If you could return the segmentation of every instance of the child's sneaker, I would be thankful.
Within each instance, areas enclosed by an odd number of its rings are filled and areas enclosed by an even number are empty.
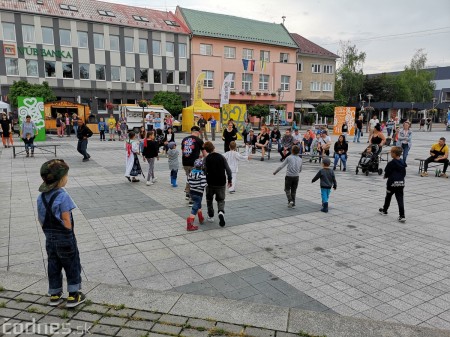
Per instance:
[[[69,296],[67,299],[66,307],[69,308],[73,308],[86,301],[86,296],[81,292],[77,292],[72,294],[69,294]]]
[[[60,293],[55,295],[51,295],[49,305],[52,306],[57,306],[63,302],[64,301],[62,297],[62,292]]]
[[[379,213],[382,215],[387,215],[388,214],[386,210],[385,212],[383,208],[379,208]]]
[[[186,193],[185,196],[185,200],[190,200],[190,196],[189,193]]]
[[[213,221],[214,223],[214,217],[209,217],[208,215],[207,220],[207,221],[212,223]]]
[[[398,221],[403,223],[406,222],[406,218],[401,216],[399,216],[398,219]]]
[[[147,186],[153,185],[153,182],[150,180],[149,179],[146,183]]]
[[[223,227],[225,226],[225,222],[224,213],[221,211],[220,210],[218,214],[219,220],[219,224],[222,228]]]

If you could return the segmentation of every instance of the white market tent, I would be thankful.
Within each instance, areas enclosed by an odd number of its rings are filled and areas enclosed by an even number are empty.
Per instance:
[[[11,112],[11,110],[10,105],[0,100],[0,112],[3,112],[3,109],[6,109],[7,112]]]

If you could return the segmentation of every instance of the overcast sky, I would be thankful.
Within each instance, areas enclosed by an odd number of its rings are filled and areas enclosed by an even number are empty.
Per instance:
[[[177,5],[187,8],[233,15],[264,21],[282,23],[282,16],[286,16],[285,25],[289,31],[297,33],[331,51],[337,54],[340,40],[349,41],[357,46],[358,50],[366,52],[365,73],[402,70],[410,61],[416,50],[423,48],[428,56],[427,66],[450,66],[450,0],[278,0],[274,1],[264,0],[227,0],[223,1],[213,0],[128,0],[109,0],[113,2],[174,12]]]

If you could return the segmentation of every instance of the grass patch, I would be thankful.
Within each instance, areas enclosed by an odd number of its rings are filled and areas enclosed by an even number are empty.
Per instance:
[[[93,302],[89,299],[85,301],[85,306],[89,306],[93,304]]]
[[[46,313],[41,310],[40,310],[37,308],[33,307],[29,307],[29,308],[25,310],[29,313],[34,313],[43,314],[45,315]]]
[[[15,301],[19,303],[24,301],[23,300],[23,299],[19,297],[14,299],[16,300]]]
[[[68,319],[69,317],[69,312],[66,310],[65,310],[60,314],[60,318],[64,319]]]
[[[0,308],[5,308],[6,306],[6,302],[2,301],[1,303],[0,301]]]
[[[123,304],[116,305],[110,304],[105,304],[105,306],[106,306],[113,309],[117,311],[125,309],[127,307]]]
[[[205,331],[208,330],[204,327],[196,327],[195,329],[198,331]]]
[[[0,285],[0,292],[2,292],[6,289],[4,287]]]
[[[302,331],[299,331],[298,335],[301,337],[327,337],[324,335],[320,336],[312,335],[301,330]]]
[[[213,327],[213,328],[209,330],[209,334],[210,336],[219,335],[227,335],[228,333],[223,329],[215,327]]]

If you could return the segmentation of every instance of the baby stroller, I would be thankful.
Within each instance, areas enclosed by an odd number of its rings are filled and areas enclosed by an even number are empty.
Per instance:
[[[379,152],[379,145],[372,145],[366,149],[361,155],[361,157],[356,168],[356,174],[359,174],[359,169],[368,176],[370,172],[377,173],[380,175],[384,172],[379,166],[380,159]]]

